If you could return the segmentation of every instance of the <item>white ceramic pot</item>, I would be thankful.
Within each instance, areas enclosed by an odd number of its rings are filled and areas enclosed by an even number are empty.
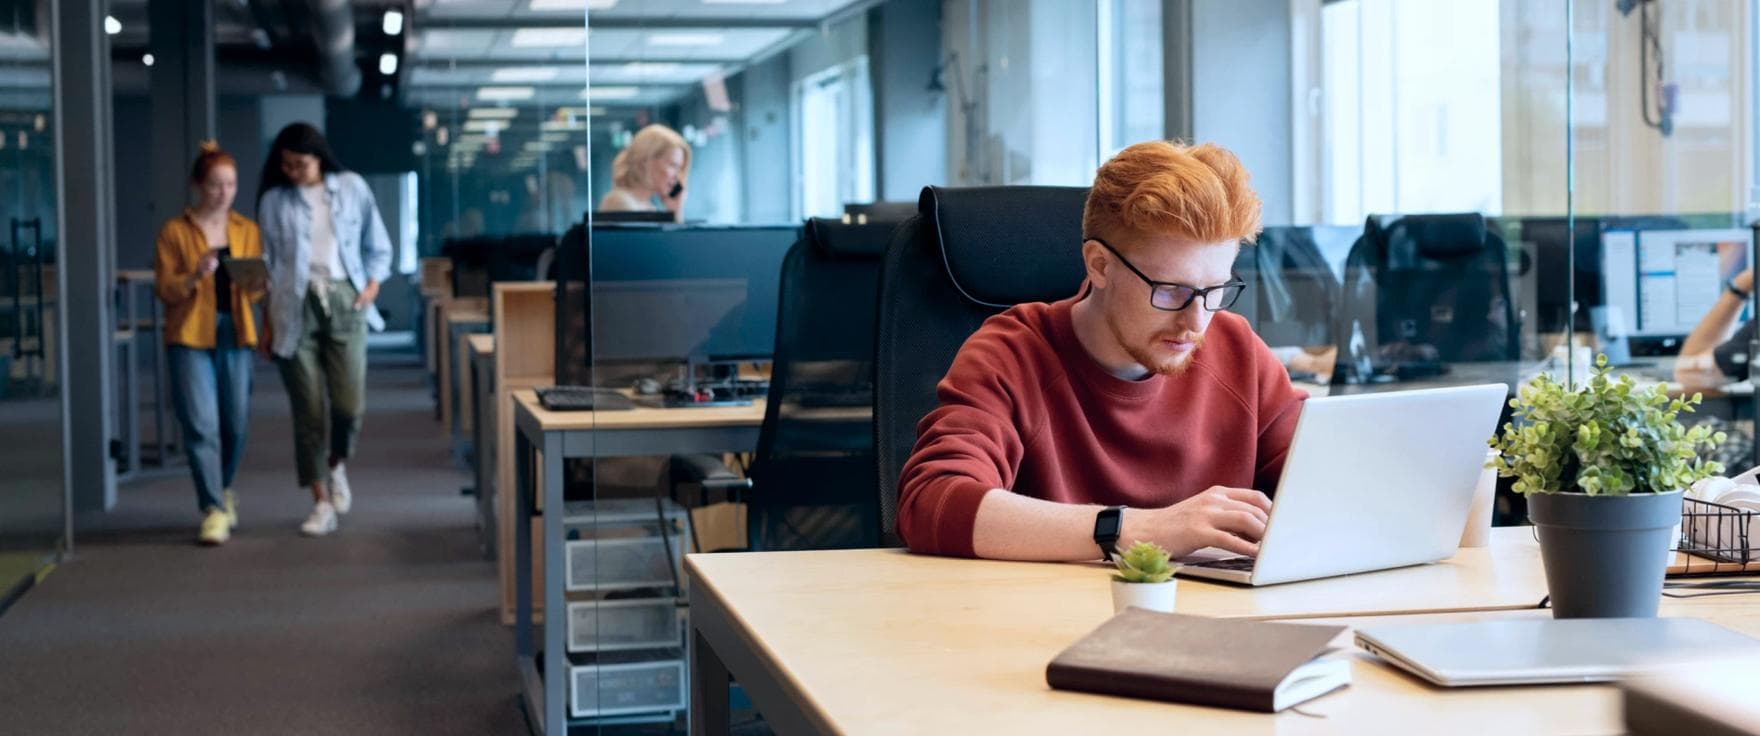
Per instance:
[[[1133,583],[1123,582],[1113,578],[1111,584],[1113,605],[1115,613],[1121,612],[1127,607],[1132,606],[1158,612],[1173,612],[1176,600],[1176,578],[1160,583]]]

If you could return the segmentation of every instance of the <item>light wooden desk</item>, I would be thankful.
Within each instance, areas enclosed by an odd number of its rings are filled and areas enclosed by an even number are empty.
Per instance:
[[[1072,733],[1103,727],[1109,732],[1161,732],[1177,722],[1182,733],[1228,732],[1356,732],[1385,730],[1385,721],[1315,720],[1287,712],[1276,717],[1049,691],[1043,669],[1058,652],[1112,616],[1107,571],[1096,565],[1013,563],[916,556],[900,550],[844,551],[690,555],[685,560],[691,588],[693,734],[725,734],[729,670],[778,733]],[[1545,584],[1537,546],[1527,528],[1499,528],[1488,548],[1465,549],[1453,559],[1431,565],[1254,589],[1182,579],[1176,610],[1205,616],[1295,618],[1532,609],[1545,597]]]
[[[564,559],[564,497],[564,460],[570,458],[745,452],[755,449],[766,403],[761,399],[743,407],[653,408],[598,412],[550,412],[540,405],[533,390],[521,389],[511,392],[514,425],[514,517],[512,521],[514,553],[517,657],[528,712],[542,734],[566,734],[567,696],[566,615],[544,615],[542,625],[543,670],[538,670],[534,596],[535,567],[542,567],[542,597],[536,600],[545,613],[565,610],[565,566],[554,562]],[[532,534],[541,534],[542,546],[534,549]],[[534,520],[536,511],[550,509]]]

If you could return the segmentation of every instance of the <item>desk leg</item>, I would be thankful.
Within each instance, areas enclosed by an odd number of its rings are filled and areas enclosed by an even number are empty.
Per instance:
[[[544,591],[544,673],[546,734],[566,736],[568,705],[565,584],[566,570],[564,527],[564,463],[561,432],[544,432],[542,484],[545,504],[543,516],[545,586]],[[529,525],[528,517],[520,517],[520,527]]]
[[[515,450],[513,457],[516,473],[515,494],[516,500],[515,523],[515,596],[516,652],[522,660],[536,655],[536,648],[533,640],[532,571],[533,566],[530,518],[533,511],[532,445],[523,432],[515,431]]]
[[[728,736],[731,727],[729,672],[725,664],[700,632],[693,625],[690,668],[691,696],[689,715],[691,736]],[[692,621],[696,620],[698,612],[692,611]]]

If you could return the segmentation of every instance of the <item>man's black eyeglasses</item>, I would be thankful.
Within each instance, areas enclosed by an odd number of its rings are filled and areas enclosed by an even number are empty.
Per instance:
[[[1117,250],[1100,238],[1088,237],[1103,246],[1128,269],[1151,288],[1150,304],[1153,308],[1164,311],[1181,311],[1199,300],[1205,310],[1213,312],[1227,309],[1235,303],[1246,287],[1245,282],[1236,277],[1223,284],[1204,288],[1171,282],[1161,282],[1153,280],[1133,265]]]

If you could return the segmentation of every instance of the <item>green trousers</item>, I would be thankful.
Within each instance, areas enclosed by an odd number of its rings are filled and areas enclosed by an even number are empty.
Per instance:
[[[298,481],[303,488],[329,479],[330,461],[342,462],[353,454],[364,416],[367,330],[365,310],[354,309],[357,292],[347,280],[335,281],[324,288],[322,297],[308,290],[303,308],[300,340],[294,356],[276,360],[290,401],[293,422]]]

